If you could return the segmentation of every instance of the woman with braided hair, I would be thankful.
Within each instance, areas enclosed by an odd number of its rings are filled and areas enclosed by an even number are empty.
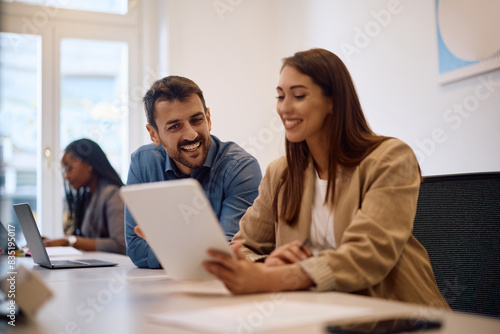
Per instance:
[[[63,167],[65,182],[66,199],[69,213],[69,218],[73,223],[74,229],[72,235],[59,239],[45,240],[45,246],[70,246],[87,251],[101,251],[125,254],[124,225],[124,204],[119,194],[119,190],[123,183],[98,144],[89,139],[80,139],[70,143],[65,149],[61,162]]]

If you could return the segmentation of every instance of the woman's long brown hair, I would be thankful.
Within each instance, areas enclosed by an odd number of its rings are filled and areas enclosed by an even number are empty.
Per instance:
[[[377,136],[370,128],[365,118],[351,77],[343,62],[334,54],[326,50],[318,48],[295,53],[292,57],[284,58],[282,68],[289,66],[310,77],[314,83],[321,87],[324,95],[333,99],[333,111],[324,121],[329,123],[327,148],[329,153],[328,160],[328,179],[325,203],[329,202],[333,207],[335,190],[335,182],[339,165],[349,167],[358,165],[365,157],[381,143],[390,137]],[[280,216],[288,225],[294,225],[299,216],[303,191],[304,172],[308,165],[311,157],[306,141],[295,143],[286,140],[286,148],[287,168],[284,170],[273,201],[273,211],[276,221]],[[278,202],[280,194],[282,194],[282,203],[280,212],[278,212]]]

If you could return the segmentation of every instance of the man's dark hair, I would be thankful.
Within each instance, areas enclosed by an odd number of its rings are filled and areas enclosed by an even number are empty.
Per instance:
[[[146,93],[143,99],[145,106],[145,110],[148,123],[158,131],[158,128],[154,116],[155,107],[158,102],[165,101],[173,101],[186,102],[194,94],[198,95],[203,105],[204,111],[206,114],[206,106],[202,91],[193,81],[187,78],[179,76],[169,76],[156,81]]]

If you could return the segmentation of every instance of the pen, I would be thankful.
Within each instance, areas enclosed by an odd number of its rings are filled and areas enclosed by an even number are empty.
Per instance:
[[[305,238],[299,248],[303,251],[304,251],[304,247],[309,243],[309,239],[307,238]]]

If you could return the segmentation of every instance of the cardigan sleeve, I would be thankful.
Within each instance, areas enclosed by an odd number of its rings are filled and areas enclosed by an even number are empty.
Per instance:
[[[380,283],[396,265],[412,232],[421,178],[417,160],[411,148],[399,140],[392,139],[384,142],[361,162],[353,176],[342,191],[360,194],[360,204],[347,226],[336,249],[325,250],[299,264],[315,283],[317,290],[334,290],[349,292],[360,290]],[[359,185],[359,190],[348,189]]]
[[[275,221],[272,207],[275,191],[273,179],[279,178],[283,169],[281,158],[270,164],[267,168],[264,176],[258,188],[258,195],[252,206],[248,208],[246,212],[240,221],[239,230],[232,239],[232,243],[240,240],[244,242],[244,246],[239,251],[249,259],[255,261],[266,257],[275,247]]]

